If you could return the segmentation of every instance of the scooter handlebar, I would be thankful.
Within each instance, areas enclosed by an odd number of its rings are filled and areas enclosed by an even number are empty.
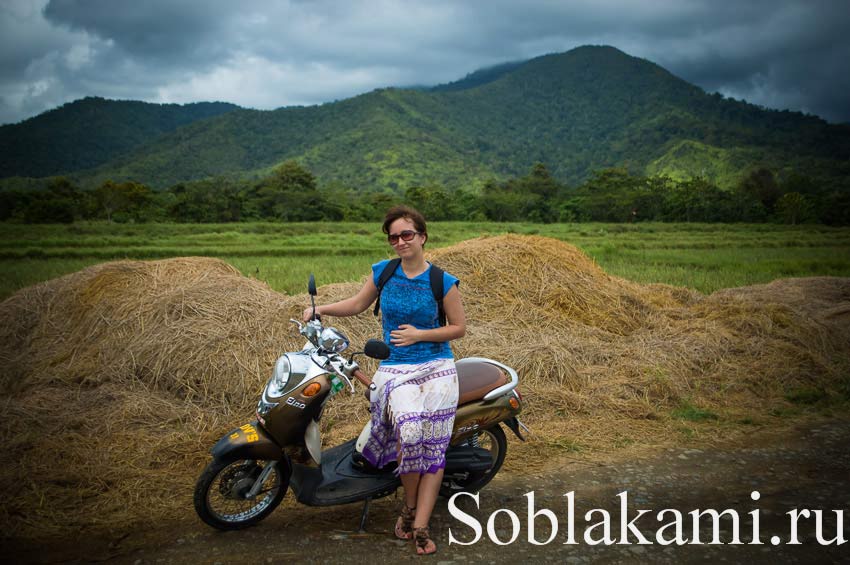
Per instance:
[[[363,371],[358,368],[352,374],[354,377],[371,391],[373,391],[376,389],[376,385],[372,381]]]

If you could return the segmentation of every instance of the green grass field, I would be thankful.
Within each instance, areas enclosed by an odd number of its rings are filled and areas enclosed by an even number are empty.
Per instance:
[[[128,224],[82,223],[67,225],[42,225],[0,224],[0,298],[4,298],[20,288],[66,274],[100,262],[119,259],[152,259],[180,256],[209,256],[224,259],[245,274],[268,282],[276,290],[289,293],[305,292],[307,275],[315,272],[319,284],[359,280],[373,263],[392,254],[377,224],[323,222],[286,224],[262,223],[226,224]],[[610,274],[643,283],[658,282],[688,287],[707,293],[723,288],[768,282],[777,278],[826,275],[850,277],[850,228],[761,224],[549,224],[466,222],[434,222],[429,225],[431,248],[450,245],[473,237],[508,233],[531,234],[556,238],[579,247]]]

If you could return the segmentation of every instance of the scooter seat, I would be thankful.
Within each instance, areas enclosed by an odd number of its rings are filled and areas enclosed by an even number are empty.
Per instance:
[[[458,406],[481,399],[489,392],[509,382],[509,377],[497,366],[481,361],[464,361],[457,363],[459,394]]]

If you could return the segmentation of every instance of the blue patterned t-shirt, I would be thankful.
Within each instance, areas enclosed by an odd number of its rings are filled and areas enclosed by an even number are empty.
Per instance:
[[[386,365],[422,363],[436,359],[453,358],[453,353],[448,342],[419,342],[406,346],[394,346],[390,340],[390,332],[403,324],[409,324],[419,329],[431,329],[439,327],[437,304],[430,285],[430,266],[422,273],[411,279],[406,276],[400,264],[392,276],[386,283],[381,294],[380,308],[382,316],[383,340],[390,346],[390,357],[381,363]],[[389,262],[388,259],[372,265],[373,280],[377,287],[379,277]],[[459,285],[459,280],[454,276],[444,272],[443,279],[444,297],[453,285]]]

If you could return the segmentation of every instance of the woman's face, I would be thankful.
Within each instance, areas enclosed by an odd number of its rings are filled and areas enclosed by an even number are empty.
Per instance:
[[[422,254],[425,241],[427,236],[418,232],[412,221],[406,218],[399,218],[389,225],[389,236],[399,236],[397,242],[391,245],[400,258],[413,257]],[[410,241],[405,241],[402,236],[405,232],[414,232],[415,234]]]

